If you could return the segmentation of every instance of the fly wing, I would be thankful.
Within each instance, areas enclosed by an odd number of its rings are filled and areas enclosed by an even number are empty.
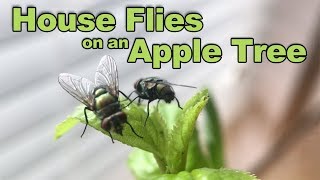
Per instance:
[[[94,85],[90,80],[74,75],[66,73],[61,73],[59,76],[58,80],[62,88],[79,101],[87,106],[87,107],[92,108],[94,104],[94,95],[93,97],[94,89]]]
[[[107,91],[113,95],[114,96],[118,97],[119,95],[119,87],[118,76],[117,67],[115,61],[112,57],[108,56],[103,56],[97,68],[95,76],[95,83],[97,87],[106,87]]]
[[[192,88],[196,89],[198,87],[186,85],[181,84],[177,84],[166,81],[168,80],[161,79],[159,80],[154,80],[149,82],[152,82],[156,84],[164,84],[172,86],[179,86],[183,87]]]
[[[157,86],[155,85],[158,83],[154,82],[149,81],[151,82],[147,82],[146,81],[145,86],[147,89],[151,89],[155,86]]]
[[[151,89],[158,84],[167,84],[167,81],[163,79],[161,79],[157,77],[152,77],[148,78],[145,82],[147,83],[145,83],[145,87],[148,89]]]
[[[145,81],[145,86],[147,89],[151,89],[158,84],[159,84],[160,80],[160,78],[156,77],[149,77],[151,78],[146,78]],[[163,81],[162,79],[161,81]]]

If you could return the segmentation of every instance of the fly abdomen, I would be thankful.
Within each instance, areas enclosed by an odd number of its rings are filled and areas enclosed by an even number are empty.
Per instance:
[[[157,84],[156,89],[157,96],[159,99],[163,99],[166,103],[170,103],[175,97],[175,93],[171,86],[164,84]]]
[[[101,127],[105,130],[109,131],[113,131],[121,135],[122,135],[123,126],[127,121],[127,116],[124,112],[120,111],[116,113],[103,119],[102,119],[101,123]]]

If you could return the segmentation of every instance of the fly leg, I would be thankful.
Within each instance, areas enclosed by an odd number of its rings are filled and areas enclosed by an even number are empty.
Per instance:
[[[184,109],[180,106],[179,99],[178,101],[177,97],[175,97],[176,100],[179,108],[182,109]]]
[[[147,117],[145,121],[144,126],[146,126],[146,123],[149,117],[150,112],[149,109],[150,104],[152,101],[153,100],[149,100],[147,106]]]
[[[126,94],[119,90],[120,93],[128,100],[130,100],[130,98],[129,98],[132,94],[133,92],[129,94],[131,95],[127,96]]]
[[[138,96],[136,97],[132,100],[130,100],[129,105],[128,103],[125,107],[121,108],[123,109],[127,107],[135,101],[133,100],[135,100],[140,97]]]
[[[114,142],[113,137],[112,136],[110,132],[111,131],[107,131],[109,134],[112,141],[113,144]]]
[[[138,105],[141,105],[141,100],[142,102],[141,98],[138,98]]]
[[[130,96],[136,91],[133,91],[129,94],[128,98],[129,100]]]
[[[81,133],[81,138],[82,138],[86,130],[87,126],[89,122],[88,121],[86,110],[91,110],[87,107],[85,107],[84,110],[84,112],[86,123],[85,127],[82,134]]]
[[[132,126],[129,122],[126,122],[130,127],[132,131],[137,137],[142,138],[143,138],[143,137],[137,134]]]
[[[133,91],[127,96],[126,94],[119,90],[119,91],[127,100],[131,101],[130,97],[131,97],[132,94],[136,92],[137,91]]]
[[[160,98],[157,102],[157,108],[158,110],[158,106],[161,99]]]

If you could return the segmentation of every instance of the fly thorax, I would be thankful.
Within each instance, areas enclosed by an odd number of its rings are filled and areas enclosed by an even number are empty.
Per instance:
[[[95,109],[98,111],[109,105],[113,103],[116,103],[118,101],[117,98],[108,93],[105,89],[102,88],[95,91]]]
[[[159,97],[161,97],[158,99],[163,99],[166,103],[170,103],[175,97],[175,93],[172,87],[168,85],[164,84],[158,84],[157,87],[157,92]]]
[[[99,97],[100,95],[108,93],[106,92],[108,91],[104,88],[97,88],[96,90],[95,88],[94,95],[95,97]]]

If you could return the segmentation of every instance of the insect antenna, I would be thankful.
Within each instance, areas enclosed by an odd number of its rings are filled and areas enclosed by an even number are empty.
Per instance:
[[[130,127],[132,131],[137,137],[142,138],[143,138],[143,137],[137,134],[132,126],[129,122],[126,122]]]
[[[87,126],[89,122],[88,121],[86,110],[91,110],[87,107],[85,107],[84,110],[84,112],[86,123],[85,127],[81,135],[81,139],[82,138],[86,130]]]

